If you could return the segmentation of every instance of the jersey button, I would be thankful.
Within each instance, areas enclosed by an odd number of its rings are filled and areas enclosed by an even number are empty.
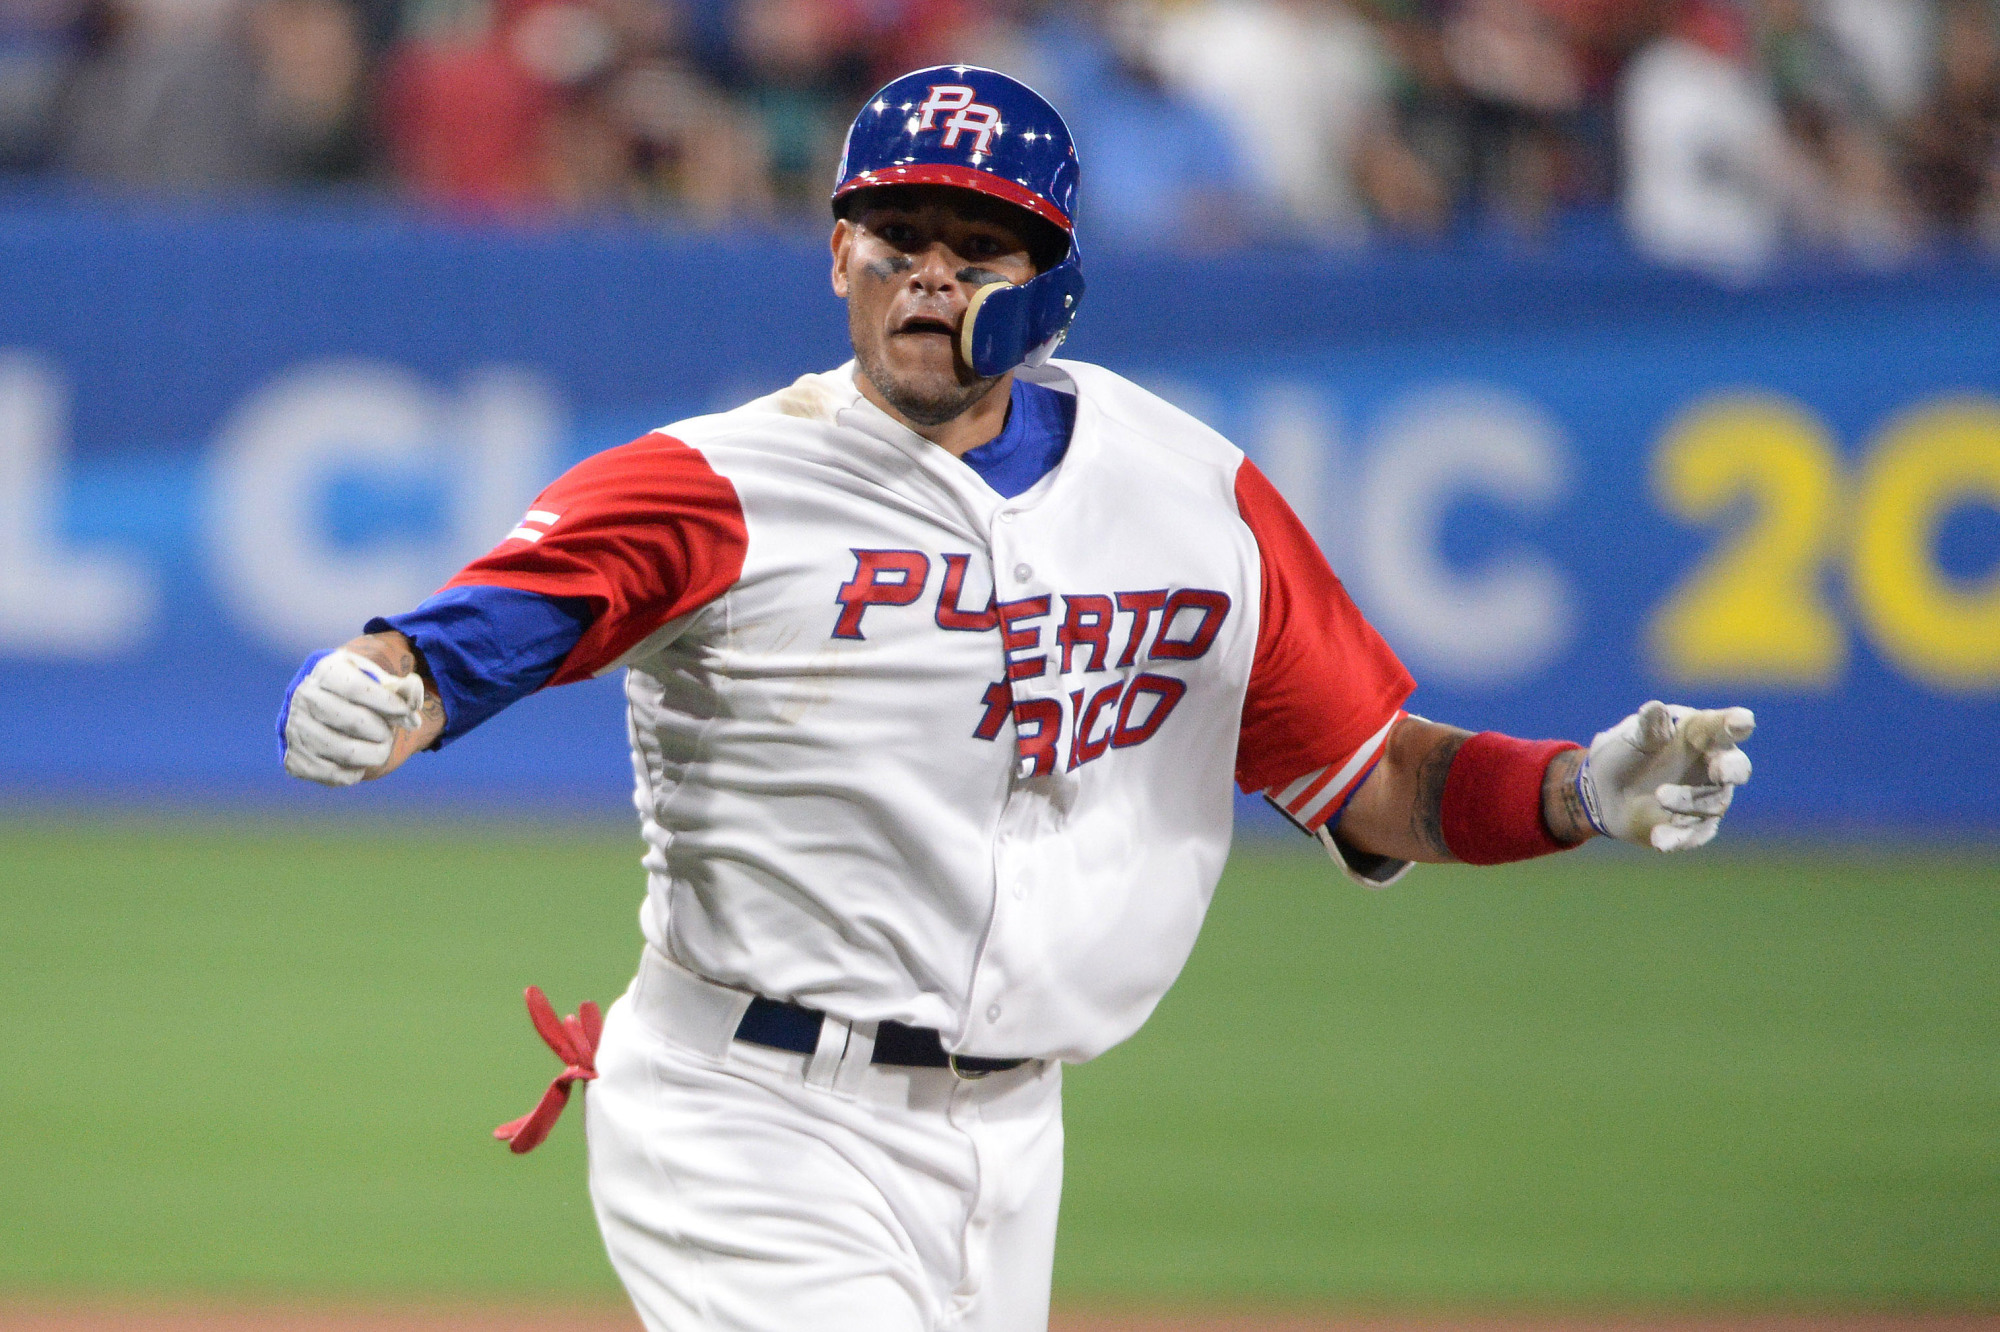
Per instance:
[[[1022,583],[1028,582],[1033,577],[1033,569],[1025,563],[1018,563],[1013,570],[1013,575],[1016,581]]]
[[[989,1023],[996,1023],[1000,1018],[1002,1012],[1001,1005],[997,1004],[990,1005],[986,1011],[986,1017]]]
[[[1015,521],[1017,517],[1017,511],[1009,510],[1003,510],[997,515],[1000,522],[1011,523]]]

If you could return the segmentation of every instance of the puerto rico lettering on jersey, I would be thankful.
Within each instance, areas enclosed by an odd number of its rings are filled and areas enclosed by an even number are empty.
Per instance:
[[[1088,652],[1091,670],[1102,669],[1113,634],[1115,617],[1129,616],[1118,665],[1130,666],[1152,630],[1148,659],[1192,660],[1207,654],[1228,615],[1232,602],[1227,593],[1210,589],[1186,588],[1124,591],[1105,594],[1067,593],[1058,595],[1064,610],[1055,635],[1061,650],[1059,673],[1068,674],[1074,654]],[[973,610],[960,605],[966,571],[973,558],[969,553],[947,553],[934,560],[922,551],[853,549],[855,572],[839,589],[835,598],[842,608],[831,631],[834,638],[863,640],[862,614],[871,606],[907,607],[922,599],[934,564],[946,568],[934,600],[933,619],[939,628],[962,631],[991,631],[1006,625],[1011,640],[1015,622],[1034,620],[1050,614],[1050,597],[1028,598]],[[1009,652],[1039,644],[1041,631],[1033,629],[1027,642],[1009,642]]]
[[[1111,751],[1140,745],[1157,734],[1187,691],[1186,682],[1172,675],[1130,672],[1136,662],[1197,660],[1208,653],[1231,611],[1231,598],[1220,590],[1187,588],[1039,595],[969,610],[959,604],[971,553],[946,553],[935,559],[917,550],[855,550],[855,574],[839,588],[833,638],[865,641],[863,613],[871,607],[907,608],[922,602],[932,567],[944,568],[931,608],[931,620],[940,630],[1001,633],[1006,680],[987,685],[980,698],[981,716],[972,733],[980,740],[997,740],[1009,720],[1015,722],[1022,767],[1034,776],[1053,772],[1068,736],[1066,769],[1073,770]],[[1060,699],[1016,700],[1009,683],[1049,674],[1086,677],[1109,670],[1122,677],[1109,683],[1080,681]]]

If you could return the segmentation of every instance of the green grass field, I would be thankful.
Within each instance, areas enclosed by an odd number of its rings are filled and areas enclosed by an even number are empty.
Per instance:
[[[1071,1299],[1317,1300],[1339,1305],[1993,1305],[2000,1302],[2000,858],[1729,852],[1667,862],[1612,850],[1499,871],[1423,870],[1385,894],[1352,888],[1319,859],[1252,849],[1236,857],[1189,970],[1139,1038],[1068,1077],[1069,1179],[1057,1283]],[[542,1151],[517,1160],[487,1136],[492,1125],[528,1109],[555,1067],[526,1024],[518,991],[539,981],[563,1009],[620,991],[636,958],[637,839],[616,831],[292,826],[251,820],[118,825],[0,822],[0,1193],[6,1201],[0,1293],[456,1297],[616,1296],[588,1214],[575,1113]]]

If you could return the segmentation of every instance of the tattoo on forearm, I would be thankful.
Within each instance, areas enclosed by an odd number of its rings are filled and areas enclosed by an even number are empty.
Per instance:
[[[1574,844],[1587,840],[1595,833],[1577,785],[1577,776],[1585,754],[1584,750],[1568,750],[1558,754],[1550,763],[1544,777],[1542,796],[1543,821],[1550,835],[1559,842]]]
[[[1442,825],[1442,802],[1451,764],[1469,736],[1464,732],[1443,737],[1424,758],[1416,775],[1410,830],[1414,838],[1431,853],[1443,860],[1455,860],[1445,840]]]
[[[413,754],[433,743],[441,733],[447,721],[440,697],[427,689],[424,700],[420,708],[421,724],[416,730],[398,730],[395,735],[390,759],[378,768],[368,770],[365,779],[372,780],[392,772]]]

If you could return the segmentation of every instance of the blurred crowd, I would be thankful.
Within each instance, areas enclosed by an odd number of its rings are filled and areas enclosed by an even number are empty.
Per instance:
[[[1753,272],[1784,246],[1824,247],[1883,264],[1950,236],[2000,246],[2000,0],[0,0],[0,173],[67,178],[113,188],[206,190],[311,185],[392,193],[447,207],[518,215],[637,210],[712,222],[822,212],[846,119],[880,81],[918,65],[964,60],[1022,76],[1065,109],[1085,159],[1083,219],[1096,240],[1196,247],[1267,238],[1348,244],[1375,234],[1494,228],[1531,240],[1570,209],[1618,210],[1638,243],[1665,259],[1727,272]]]

